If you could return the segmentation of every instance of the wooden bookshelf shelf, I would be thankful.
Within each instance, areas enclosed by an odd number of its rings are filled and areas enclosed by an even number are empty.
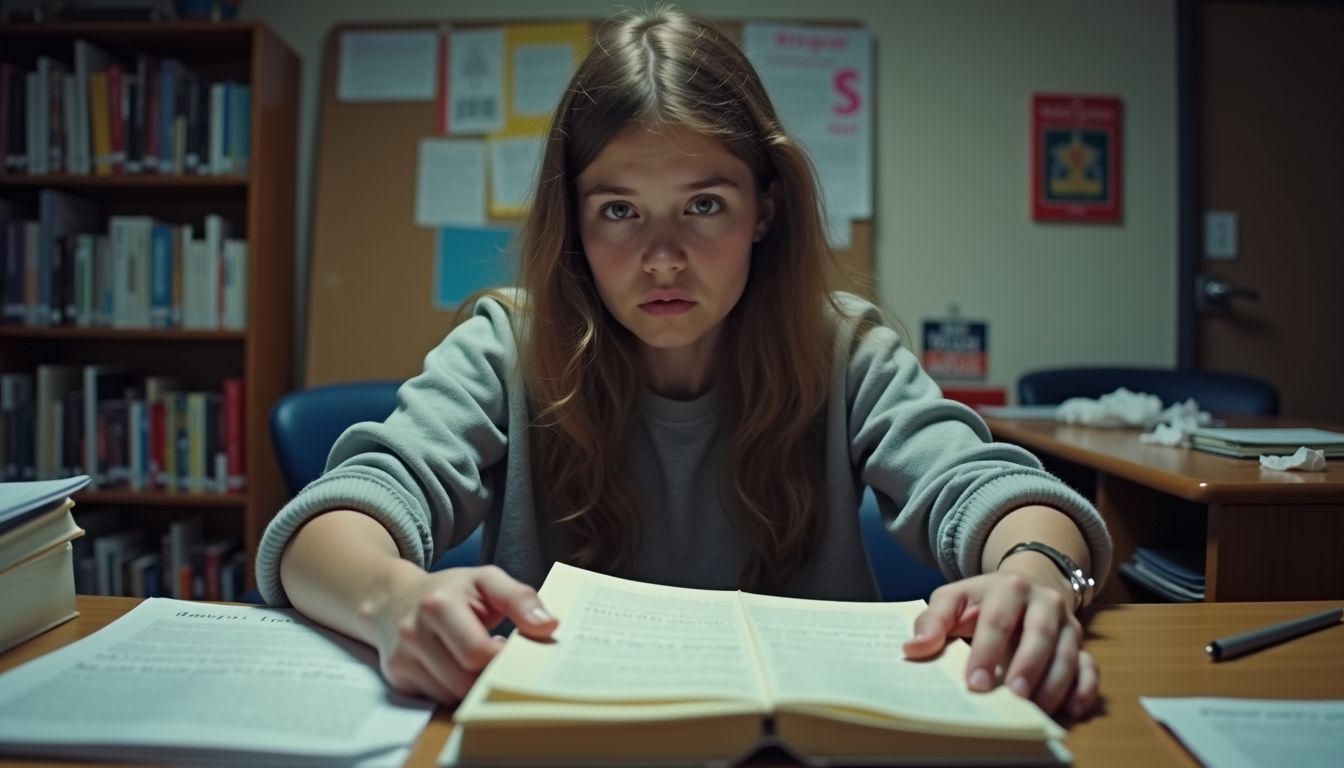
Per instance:
[[[108,328],[0,326],[0,338],[11,339],[125,341],[157,342],[162,341],[197,342],[239,342],[246,339],[246,331],[185,330],[181,329],[126,329]]]
[[[103,22],[7,24],[4,35],[7,50],[22,58],[55,49],[75,39],[90,41],[116,55],[131,55],[147,48],[162,56],[169,55],[191,60],[196,66],[207,66],[213,61],[229,63],[245,59],[257,37],[264,35],[276,40],[265,27],[256,22],[195,22],[160,21],[156,22]]]
[[[116,190],[127,189],[206,190],[239,190],[247,188],[249,177],[242,175],[106,175],[45,174],[41,175],[0,175],[0,188],[45,188],[54,187],[74,190],[83,189]]]
[[[241,508],[247,503],[246,493],[174,493],[163,491],[137,491],[122,489],[93,489],[79,492],[73,498],[77,503],[88,505],[175,507],[222,507]]]

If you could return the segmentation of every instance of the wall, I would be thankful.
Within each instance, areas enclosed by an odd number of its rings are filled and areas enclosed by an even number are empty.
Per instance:
[[[863,20],[875,36],[877,51],[877,268],[882,297],[916,334],[922,318],[942,316],[954,302],[964,317],[990,320],[990,383],[1010,386],[1022,371],[1038,365],[1100,361],[1168,365],[1176,361],[1176,120],[1174,4],[1167,0],[905,0],[898,2],[831,0],[821,12],[814,0],[686,0],[681,7],[711,15],[741,18],[828,18]],[[1028,196],[1028,104],[1032,92],[1118,93],[1125,105],[1123,226],[1038,225],[1030,222]],[[447,0],[382,0],[376,4],[349,0],[247,0],[242,14],[267,22],[301,55],[304,67],[301,129],[299,263],[306,266],[317,93],[323,39],[332,25],[346,20],[602,17],[621,7],[606,0],[516,0],[496,4]]]

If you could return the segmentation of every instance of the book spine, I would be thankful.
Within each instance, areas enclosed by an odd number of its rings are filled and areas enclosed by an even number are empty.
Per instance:
[[[178,114],[178,94],[181,65],[176,59],[166,59],[161,62],[159,79],[158,118],[157,149],[159,172],[165,174],[172,174],[180,172],[176,160],[175,126]]]
[[[150,271],[151,294],[150,299],[150,314],[151,326],[157,328],[167,328],[172,326],[172,271],[173,229],[167,225],[155,224],[152,228],[152,247]]]
[[[5,62],[0,62],[0,176],[9,173],[9,156],[11,148],[11,133],[10,129],[11,115],[11,100],[16,69],[13,65]]]
[[[89,76],[88,91],[90,131],[92,146],[92,164],[94,173],[98,175],[111,175],[115,161],[115,156],[112,144],[112,129],[109,94],[110,88],[107,72],[91,72]]]
[[[127,77],[121,65],[113,64],[107,70],[109,117],[109,129],[111,144],[111,172],[115,174],[126,174],[126,131],[128,107],[126,81]]]
[[[246,486],[246,472],[244,458],[244,405],[243,380],[239,378],[229,378],[222,381],[223,393],[223,441],[228,470],[228,490],[237,491]]]

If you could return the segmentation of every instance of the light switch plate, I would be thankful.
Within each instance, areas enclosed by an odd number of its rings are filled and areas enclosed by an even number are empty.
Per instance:
[[[1205,220],[1204,252],[1206,258],[1218,260],[1236,260],[1238,253],[1237,213],[1230,211],[1206,211]]]

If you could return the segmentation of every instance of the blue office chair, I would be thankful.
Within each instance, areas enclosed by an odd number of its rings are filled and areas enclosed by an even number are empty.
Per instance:
[[[860,509],[860,520],[865,549],[878,584],[880,596],[883,601],[902,601],[928,598],[933,589],[946,583],[946,579],[941,572],[916,560],[888,533],[883,523],[874,493],[871,489],[865,489]]]
[[[293,392],[280,399],[272,409],[270,419],[272,442],[289,494],[294,495],[323,472],[332,446],[347,427],[362,421],[382,421],[397,408],[396,393],[401,383],[396,381],[371,381],[331,385]],[[480,564],[481,536],[479,525],[470,537],[442,555],[431,570]]]
[[[1024,405],[1057,404],[1073,397],[1097,398],[1123,387],[1132,391],[1154,394],[1167,406],[1194,397],[1202,410],[1215,414],[1278,416],[1279,398],[1276,389],[1265,380],[1243,375],[1184,369],[1105,367],[1078,367],[1038,370],[1023,374],[1018,381],[1018,402]]]

